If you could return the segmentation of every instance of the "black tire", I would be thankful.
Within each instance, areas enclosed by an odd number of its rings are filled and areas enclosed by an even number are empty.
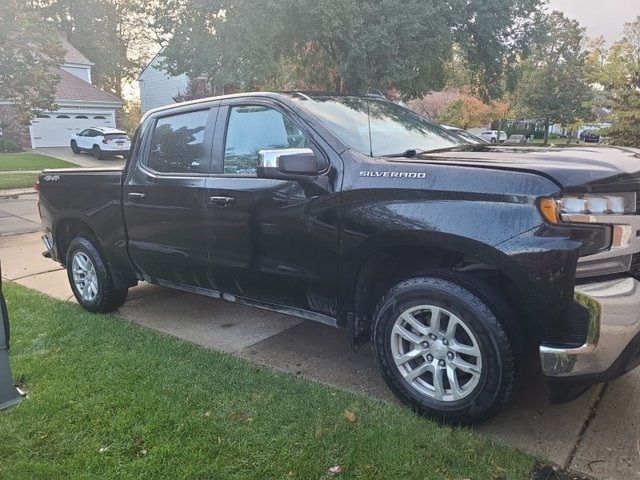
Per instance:
[[[497,143],[497,139],[492,137],[490,141],[490,143],[494,144]]]
[[[71,144],[71,149],[74,154],[79,154],[81,153],[81,149],[78,146],[76,141],[72,139]]]
[[[66,262],[68,279],[75,297],[80,305],[87,310],[94,313],[108,313],[117,309],[126,301],[127,297],[128,289],[117,289],[114,284],[113,280],[106,261],[96,245],[91,239],[83,237],[76,237],[71,242],[68,249]],[[80,251],[89,258],[95,269],[97,280],[97,293],[95,297],[92,301],[85,300],[79,290],[74,280],[73,269],[73,262],[74,256]]]
[[[92,150],[94,157],[99,160],[103,160],[105,157],[102,151],[99,146],[95,145],[94,146]]]
[[[401,400],[421,414],[447,423],[463,425],[477,424],[493,416],[510,400],[516,381],[514,354],[508,337],[499,318],[504,314],[488,305],[499,305],[501,301],[482,301],[491,295],[475,293],[474,288],[461,277],[443,272],[435,272],[431,275],[410,279],[395,285],[380,301],[375,312],[372,339],[380,370],[388,386]],[[410,308],[426,304],[445,309],[461,319],[475,337],[481,355],[482,367],[477,385],[469,390],[467,396],[458,400],[441,401],[420,392],[405,379],[396,365],[392,351],[392,330],[397,319]]]

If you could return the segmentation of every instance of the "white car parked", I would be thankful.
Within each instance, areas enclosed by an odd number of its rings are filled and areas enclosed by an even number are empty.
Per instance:
[[[500,131],[499,134],[497,130],[487,130],[480,133],[479,132],[479,136],[488,142],[493,143],[504,142],[508,137],[506,131]]]
[[[84,151],[90,152],[98,159],[103,159],[109,156],[118,155],[127,156],[131,146],[131,140],[127,133],[118,129],[106,127],[92,127],[73,135],[70,142],[70,146],[73,152],[78,154]]]

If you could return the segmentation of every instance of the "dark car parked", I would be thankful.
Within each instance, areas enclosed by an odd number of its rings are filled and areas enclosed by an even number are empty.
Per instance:
[[[129,287],[144,281],[281,312],[343,328],[354,346],[371,340],[386,383],[403,401],[425,414],[457,423],[479,422],[498,411],[511,397],[517,378],[532,361],[548,379],[556,395],[581,391],[585,385],[615,378],[637,365],[640,358],[640,277],[639,152],[626,149],[510,149],[469,143],[397,105],[371,97],[257,93],[206,99],[157,109],[145,115],[134,138],[132,152],[125,169],[49,170],[40,175],[40,207],[48,255],[67,267],[69,280],[79,304],[93,312],[110,312],[124,303]]]
[[[596,131],[588,130],[580,133],[579,138],[586,143],[599,143],[600,139],[600,134]]]

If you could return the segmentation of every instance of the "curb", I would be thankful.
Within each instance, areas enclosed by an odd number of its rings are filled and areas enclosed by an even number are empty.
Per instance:
[[[15,198],[22,195],[31,194],[37,193],[33,187],[28,187],[30,188],[14,189],[0,190],[0,199]]]

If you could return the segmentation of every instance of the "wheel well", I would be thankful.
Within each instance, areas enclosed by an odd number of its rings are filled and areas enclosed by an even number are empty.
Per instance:
[[[85,236],[96,240],[96,235],[92,228],[86,223],[80,220],[72,218],[60,220],[55,230],[55,242],[59,260],[62,264],[66,264],[66,258],[68,249],[71,242],[76,236]]]
[[[504,325],[513,337],[523,338],[522,330],[529,322],[518,293],[513,284],[506,275],[495,267],[467,259],[464,253],[443,248],[418,246],[419,247],[395,247],[383,249],[370,257],[361,268],[356,283],[354,302],[354,315],[356,324],[354,328],[354,342],[363,343],[370,339],[370,327],[377,304],[386,292],[399,282],[435,270],[449,272],[457,277],[471,289],[489,303],[494,303],[493,307],[500,310],[510,325]],[[516,322],[516,318],[525,321]]]

